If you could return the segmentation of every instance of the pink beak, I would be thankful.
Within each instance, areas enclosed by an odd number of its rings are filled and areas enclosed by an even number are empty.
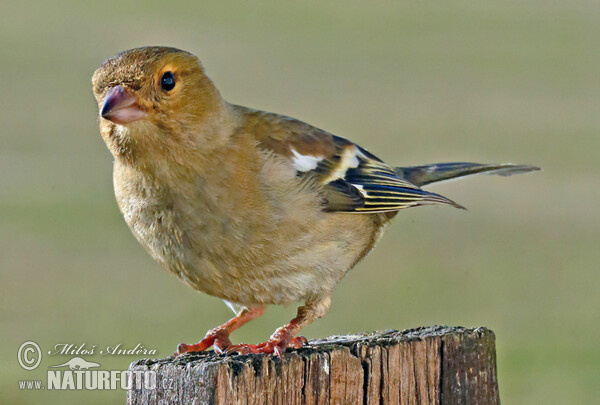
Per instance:
[[[110,89],[106,96],[100,113],[102,117],[121,125],[130,123],[143,118],[146,114],[144,110],[137,104],[137,97],[129,92],[123,86],[119,85]]]

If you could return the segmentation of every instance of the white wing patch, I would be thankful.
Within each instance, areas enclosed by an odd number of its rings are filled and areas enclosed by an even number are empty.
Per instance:
[[[341,178],[343,179],[346,175],[346,172],[351,168],[357,168],[360,163],[359,158],[356,156],[359,154],[365,156],[354,145],[350,145],[343,148],[343,150],[341,154],[339,163],[328,177],[323,181],[326,183],[334,181]]]
[[[363,185],[351,183],[351,185],[357,189],[364,197],[369,197],[369,196],[366,190],[365,191]]]
[[[323,161],[323,157],[320,157],[308,155],[302,155],[292,148],[291,151],[293,155],[292,160],[295,169],[301,172],[307,172],[316,169],[319,162]]]

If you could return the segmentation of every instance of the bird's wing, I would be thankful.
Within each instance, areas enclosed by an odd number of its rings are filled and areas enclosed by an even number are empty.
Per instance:
[[[321,187],[325,201],[325,210],[329,211],[363,213],[373,213],[395,211],[405,208],[429,204],[449,204],[462,209],[458,204],[440,195],[428,192],[399,177],[393,169],[378,158],[359,146],[343,138],[338,137],[300,121],[284,116],[247,109],[245,130],[254,136],[260,147],[278,155],[287,158],[296,170],[299,176],[317,184]]]

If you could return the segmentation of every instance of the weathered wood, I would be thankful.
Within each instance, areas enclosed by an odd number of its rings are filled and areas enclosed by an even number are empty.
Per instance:
[[[213,352],[190,353],[174,358],[155,360],[141,360],[130,365],[134,388],[127,393],[129,404],[290,404],[499,404],[496,370],[495,339],[493,332],[485,328],[468,329],[460,327],[433,326],[401,331],[387,331],[344,336],[336,336],[310,341],[308,346],[297,350],[288,350],[282,358],[269,355],[218,355]],[[156,371],[156,389],[143,388],[144,371]]]

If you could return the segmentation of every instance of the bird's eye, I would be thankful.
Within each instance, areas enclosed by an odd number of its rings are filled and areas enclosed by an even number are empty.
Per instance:
[[[167,72],[162,75],[161,80],[161,86],[163,90],[168,91],[172,90],[175,86],[175,80],[173,76],[172,72]]]

